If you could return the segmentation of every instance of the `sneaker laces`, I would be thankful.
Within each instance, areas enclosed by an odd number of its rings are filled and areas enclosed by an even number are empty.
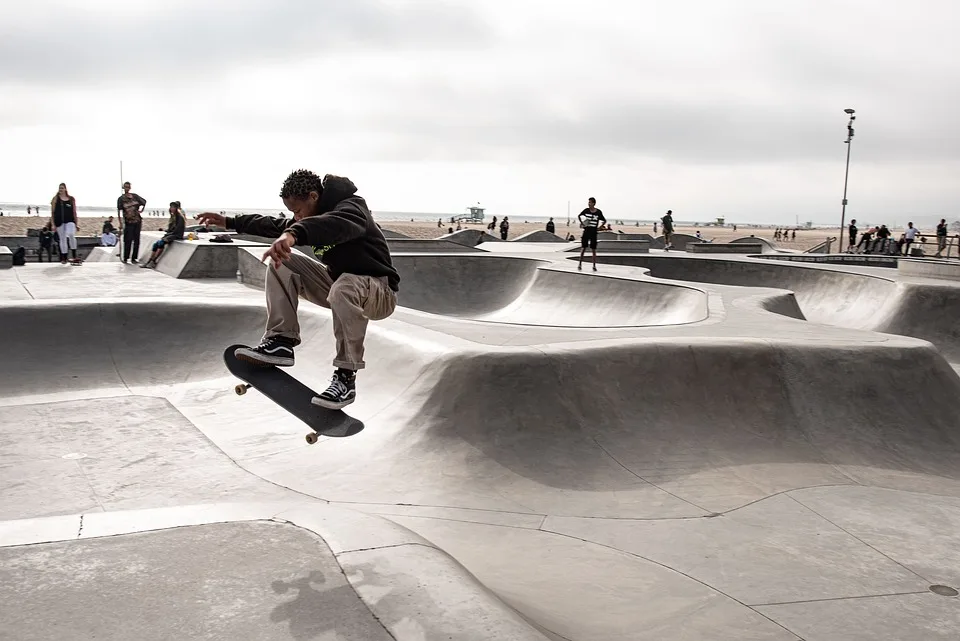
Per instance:
[[[330,384],[325,392],[327,396],[341,397],[349,391],[347,386],[340,376],[338,374],[334,374]]]

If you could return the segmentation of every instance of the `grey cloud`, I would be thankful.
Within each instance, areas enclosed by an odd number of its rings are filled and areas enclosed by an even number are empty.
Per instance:
[[[53,85],[102,83],[116,85],[154,80],[157,75],[180,77],[184,83],[223,68],[239,66],[252,60],[284,60],[299,54],[314,55],[337,49],[424,50],[432,47],[457,48],[483,45],[493,34],[479,14],[464,7],[441,3],[403,7],[386,5],[372,0],[266,0],[233,4],[223,2],[218,9],[199,3],[185,15],[163,14],[137,19],[92,18],[80,10],[59,14],[55,26],[48,19],[28,21],[6,19],[0,26],[0,80]]]
[[[548,97],[532,92],[521,94],[491,90],[456,91],[446,85],[423,82],[416,85],[382,87],[384,95],[390,96],[387,108],[368,116],[330,122],[319,113],[308,118],[264,118],[234,113],[232,123],[243,129],[305,131],[333,135],[355,132],[374,142],[375,148],[355,146],[352,151],[360,158],[374,155],[380,159],[452,161],[470,159],[527,161],[571,159],[610,160],[641,156],[701,164],[728,164],[814,162],[842,162],[847,119],[840,101],[827,110],[820,104],[792,104],[787,99],[776,104],[719,102],[708,95],[686,101],[667,97],[607,100],[591,95],[564,98],[573,116],[557,114]],[[891,163],[937,160],[960,161],[960,127],[944,118],[936,128],[926,118],[910,118],[886,105],[859,104],[860,118],[856,124],[855,152],[859,161]],[[350,101],[349,90],[341,98]]]

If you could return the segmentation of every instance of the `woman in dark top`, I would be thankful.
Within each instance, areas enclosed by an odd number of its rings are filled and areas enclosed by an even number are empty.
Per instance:
[[[79,229],[75,198],[70,195],[65,184],[60,182],[58,193],[51,201],[51,222],[59,237],[60,260],[63,265],[67,262],[68,248],[72,251],[72,261],[78,261],[76,233]]]

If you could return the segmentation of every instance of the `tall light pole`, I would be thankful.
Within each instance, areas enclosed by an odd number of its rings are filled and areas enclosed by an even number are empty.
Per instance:
[[[854,132],[853,124],[856,118],[854,109],[848,108],[844,110],[849,116],[849,121],[847,126],[848,132],[847,139],[844,141],[847,146],[846,168],[845,172],[844,189],[842,204],[842,212],[839,241],[839,251],[843,252],[843,240],[845,236],[845,210],[848,202],[847,197],[847,192],[850,158],[850,154]]]

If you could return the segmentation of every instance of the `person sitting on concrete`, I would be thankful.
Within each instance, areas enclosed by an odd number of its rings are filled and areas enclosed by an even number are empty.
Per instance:
[[[179,201],[172,201],[169,207],[170,219],[166,230],[164,236],[153,244],[152,248],[152,252],[149,258],[145,263],[141,265],[141,268],[155,268],[167,245],[175,240],[182,240],[184,235],[186,220]]]
[[[52,262],[52,249],[54,241],[54,235],[51,229],[51,223],[47,222],[38,234],[39,245],[38,254],[38,261],[42,262],[44,252],[47,254],[48,262]]]
[[[388,318],[396,308],[400,277],[393,265],[388,244],[363,198],[358,196],[355,184],[347,178],[327,174],[323,179],[311,171],[301,169],[291,173],[284,182],[280,194],[284,204],[293,214],[292,221],[257,215],[227,217],[212,213],[198,215],[200,222],[224,225],[228,230],[276,239],[262,257],[270,260],[265,279],[267,322],[262,341],[257,347],[237,349],[236,357],[258,365],[293,366],[295,348],[301,341],[297,312],[299,296],[331,310],[337,352],[332,364],[336,367],[329,387],[311,402],[329,409],[339,409],[355,401],[356,372],[364,367],[364,344],[368,322]],[[312,245],[315,260],[293,252],[293,246]]]

